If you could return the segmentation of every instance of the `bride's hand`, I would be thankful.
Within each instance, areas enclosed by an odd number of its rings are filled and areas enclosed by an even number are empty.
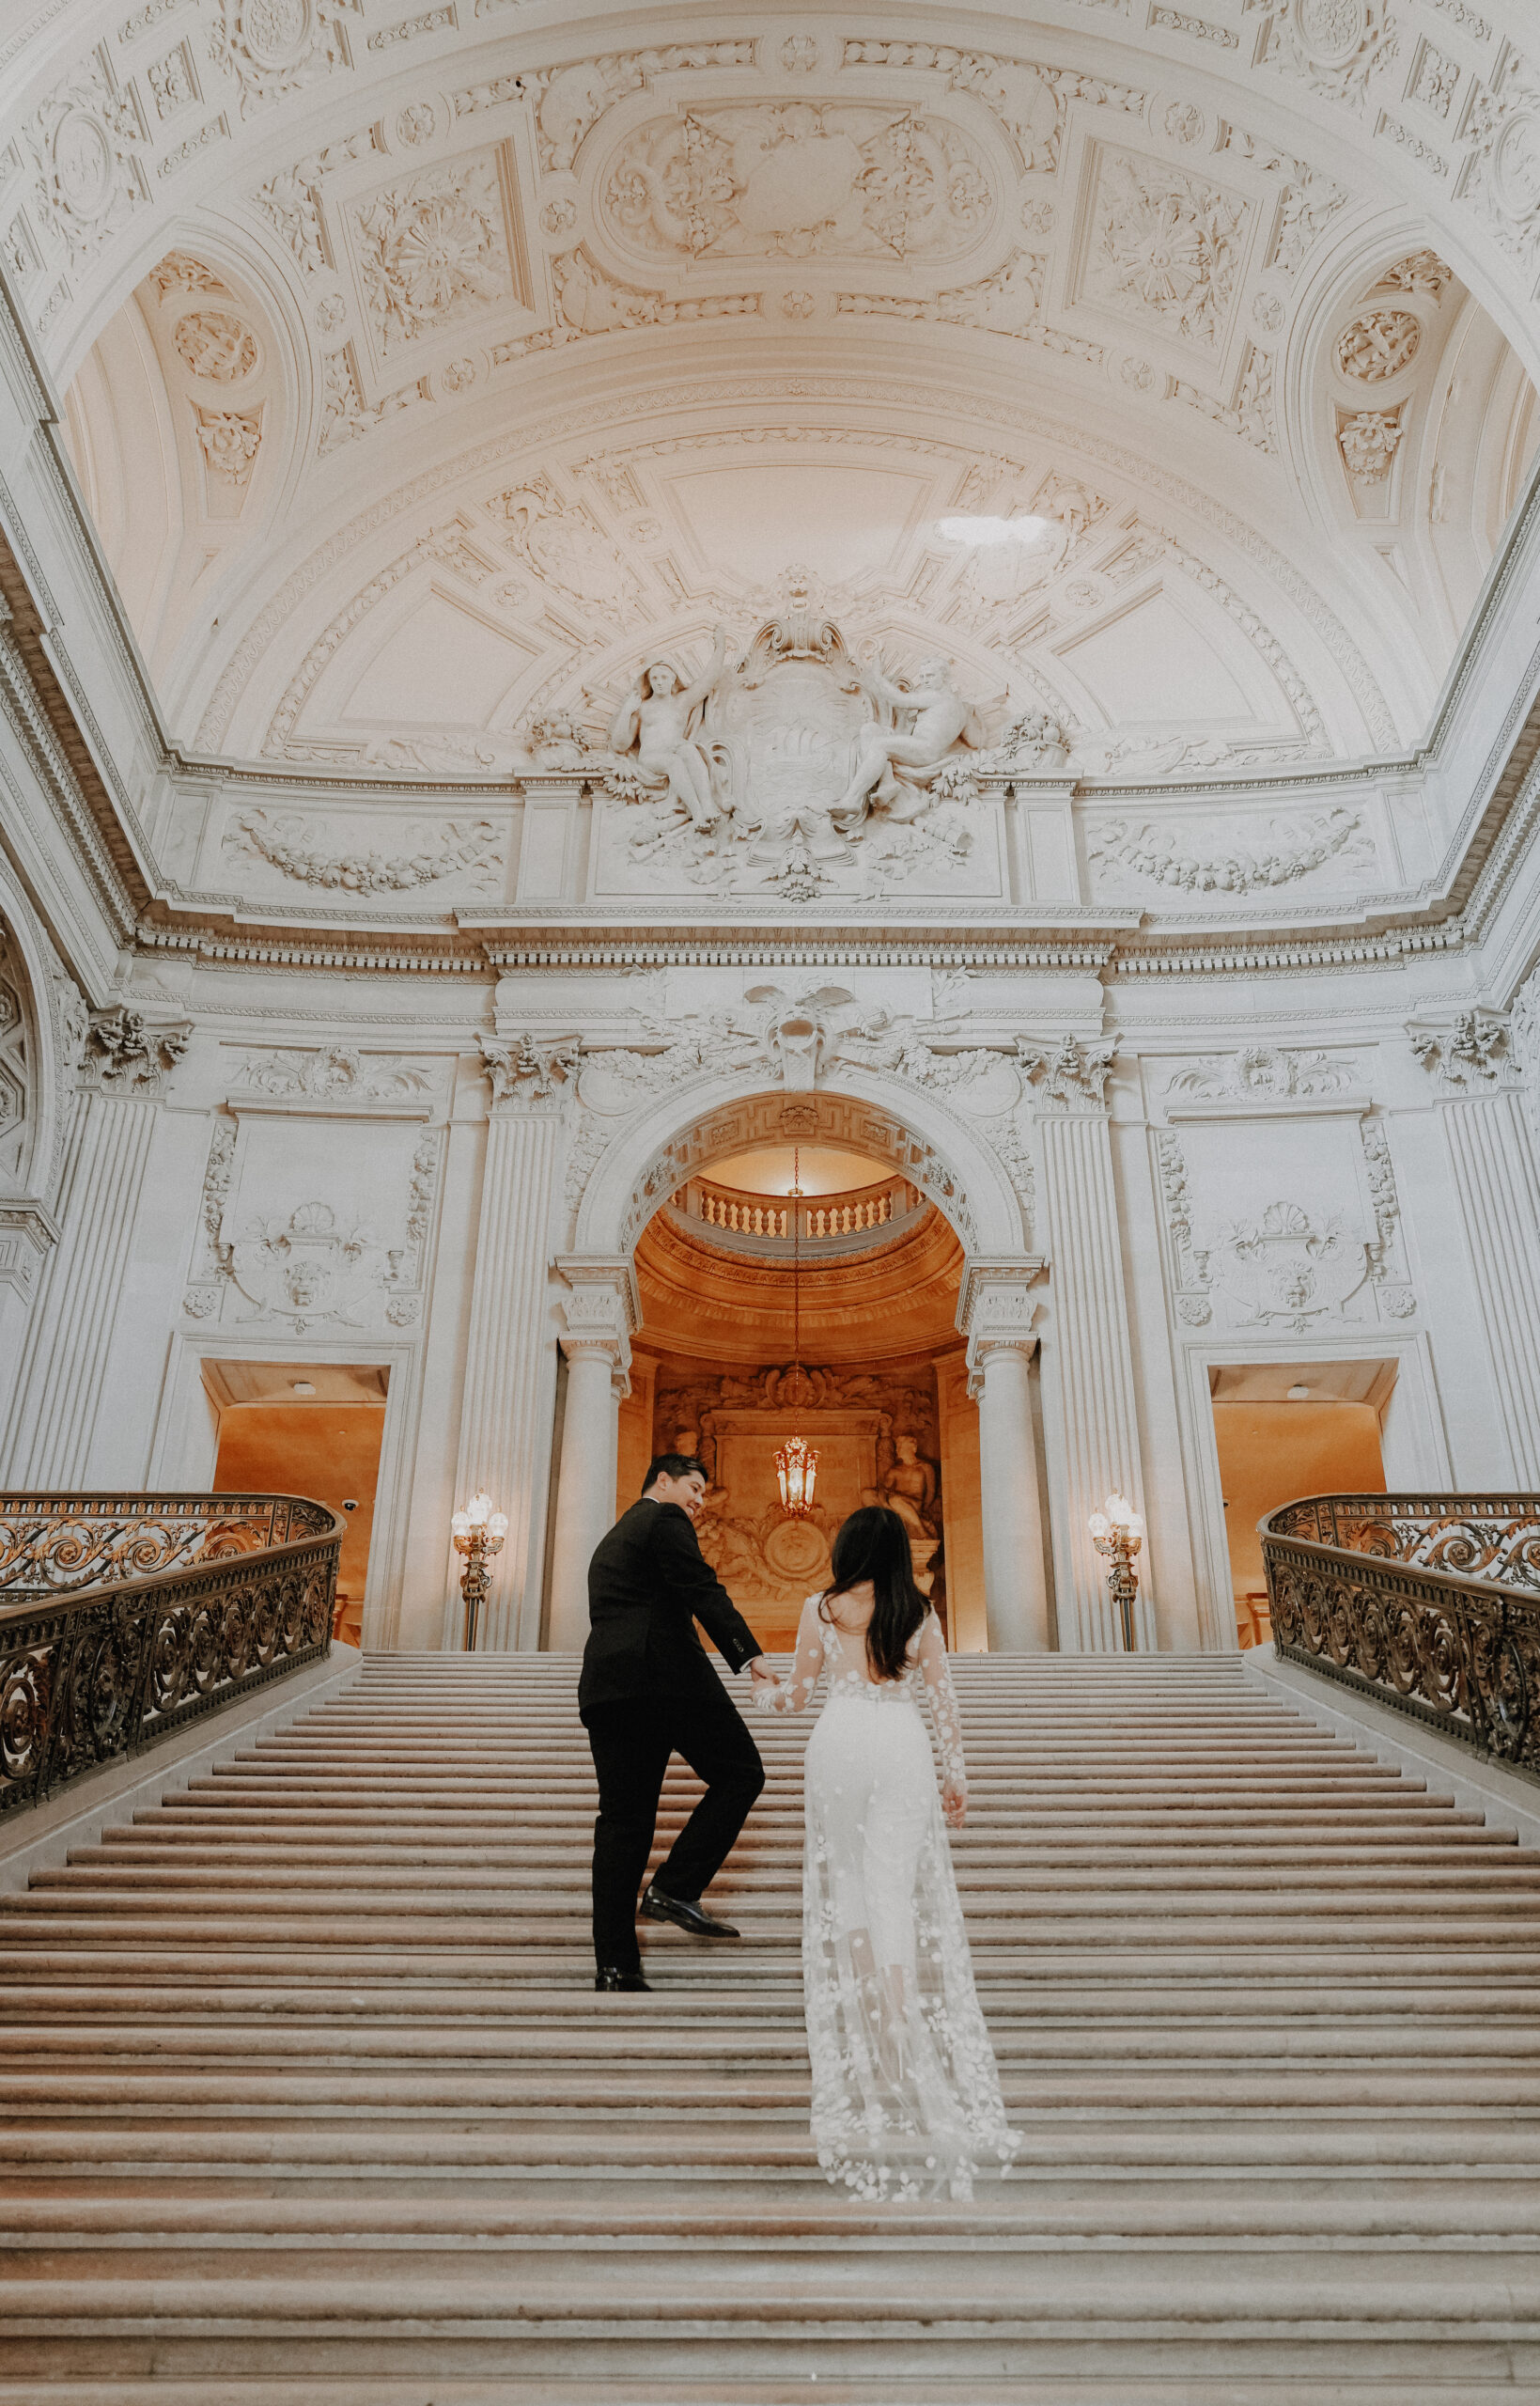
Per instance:
[[[949,1828],[959,1830],[965,1826],[967,1812],[967,1790],[965,1783],[949,1776],[942,1782],[941,1796],[943,1816]]]

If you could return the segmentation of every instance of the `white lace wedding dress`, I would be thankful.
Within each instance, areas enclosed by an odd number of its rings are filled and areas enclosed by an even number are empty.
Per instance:
[[[812,2131],[822,2169],[863,2198],[970,2197],[979,2171],[1006,2168],[1021,2139],[1007,2127],[995,2058],[978,2002],[918,1682],[928,1691],[945,1774],[965,1781],[960,1721],[939,1624],[930,1614],[910,1647],[910,1668],[899,1680],[875,1684],[867,1675],[864,1641],[820,1619],[816,1595],[803,1605],[792,1674],[757,1699],[765,1710],[804,1711],[823,1676],[828,1695],[806,1752],[803,1952],[805,2011],[812,2069]]]

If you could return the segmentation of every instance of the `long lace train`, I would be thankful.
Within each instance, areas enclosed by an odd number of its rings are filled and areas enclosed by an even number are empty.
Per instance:
[[[804,1608],[792,1679],[765,1701],[774,1709],[803,1709],[821,1673],[829,1676],[828,1696],[806,1752],[803,1896],[804,1997],[813,2081],[812,2129],[821,2166],[861,2198],[969,2197],[980,2170],[1006,2166],[1020,2142],[1006,2122],[995,2060],[976,1992],[926,1725],[913,1691],[921,1677],[929,1690],[945,1770],[957,1782],[963,1778],[960,1726],[939,1629],[928,1619],[904,1680],[875,1686],[850,1656],[857,1645],[818,1617],[814,1597]]]

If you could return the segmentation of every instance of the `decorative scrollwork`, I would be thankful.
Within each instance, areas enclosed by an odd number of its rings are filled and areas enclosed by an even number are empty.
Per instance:
[[[1277,1651],[1440,1726],[1447,1734],[1540,1780],[1540,1495],[1330,1496],[1302,1499],[1271,1515],[1262,1531]]]
[[[0,1814],[38,1802],[54,1788],[106,1760],[119,1758],[329,1651],[341,1524],[326,1508],[297,1498],[148,1495],[112,1498],[0,1496]]]

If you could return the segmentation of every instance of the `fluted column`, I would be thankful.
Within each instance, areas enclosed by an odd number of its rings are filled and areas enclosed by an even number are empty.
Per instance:
[[[516,1039],[482,1045],[492,1089],[481,1193],[455,1490],[459,1504],[482,1488],[509,1518],[504,1551],[495,1568],[478,1638],[481,1650],[534,1649],[538,1643],[556,1358],[550,1290],[552,1228],[563,1139],[562,1109],[570,1083],[562,1059]],[[446,1631],[459,1631],[458,1566],[453,1559]]]
[[[1123,1633],[1107,1591],[1105,1567],[1089,1536],[1088,1518],[1115,1489],[1143,1511],[1137,1409],[1107,1101],[1113,1045],[1086,1045],[1070,1036],[1050,1051],[1023,1050],[1026,1066],[1035,1079],[1044,1174],[1043,1222],[1050,1260],[1051,1379],[1045,1378],[1044,1408],[1051,1437],[1051,1521],[1059,1643],[1062,1650],[1120,1650]],[[1142,1649],[1157,1644],[1146,1556],[1142,1562],[1136,1636]]]
[[[595,1548],[615,1520],[619,1404],[629,1392],[630,1336],[640,1323],[634,1273],[630,1260],[568,1257],[556,1262],[568,1290],[561,1305],[563,1326],[559,1340],[568,1367],[555,1508],[547,1642],[552,1650],[581,1648],[588,1633],[587,1567]]]
[[[59,1199],[60,1238],[50,1258],[28,1327],[5,1448],[7,1482],[14,1488],[75,1487],[92,1483],[90,1457],[117,1306],[132,1254],[133,1231],[156,1124],[156,1103],[148,1098],[82,1092],[76,1099]],[[130,1480],[143,1476],[142,1467],[122,1465]]]
[[[0,1432],[6,1429],[22,1371],[28,1321],[42,1290],[49,1262],[60,1232],[54,1215],[37,1199],[18,1197],[0,1202]]]
[[[966,1266],[959,1301],[958,1325],[967,1337],[969,1390],[978,1405],[987,1630],[990,1652],[1049,1651],[1052,1646],[1030,1382],[1030,1360],[1037,1340],[1032,1330],[1036,1307],[1031,1289],[1043,1266],[1034,1257],[988,1260],[974,1258]]]
[[[1441,1023],[1413,1023],[1408,1036],[1436,1086],[1474,1281],[1512,1481],[1518,1489],[1540,1489],[1540,1178],[1505,1020],[1495,1013],[1471,1012]]]

